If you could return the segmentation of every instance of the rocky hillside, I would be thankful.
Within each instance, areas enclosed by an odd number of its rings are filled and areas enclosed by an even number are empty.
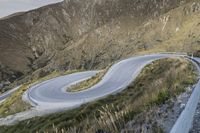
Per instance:
[[[137,54],[165,51],[184,51],[189,52],[200,49],[199,47],[200,43],[200,1],[198,0],[66,0],[63,2],[47,6],[31,11],[19,14],[0,20],[0,63],[4,66],[1,70],[9,69],[9,71],[26,74],[31,73],[39,69],[47,72],[56,69],[78,69],[83,68],[88,69],[103,68],[113,61]],[[1,78],[4,81],[9,80],[10,76]]]

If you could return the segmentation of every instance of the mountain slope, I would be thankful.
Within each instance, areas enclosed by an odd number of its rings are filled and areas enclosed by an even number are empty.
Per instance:
[[[50,71],[54,69],[71,69],[84,68],[86,69],[101,68],[113,61],[135,54],[146,52],[165,51],[181,51],[187,49],[188,45],[182,45],[182,43],[199,45],[199,25],[195,23],[199,22],[199,4],[197,3],[189,2],[189,0],[133,0],[82,0],[65,0],[64,2],[47,6],[6,19],[0,21],[0,62],[13,71],[21,72],[25,74],[29,73],[41,68],[46,71]],[[175,40],[174,36],[176,36],[180,40]],[[180,15],[179,19],[176,18]],[[196,38],[193,38],[194,34]]]

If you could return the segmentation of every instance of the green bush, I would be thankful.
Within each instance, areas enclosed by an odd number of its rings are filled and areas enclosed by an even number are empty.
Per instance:
[[[158,93],[156,104],[164,104],[164,102],[170,98],[170,92],[167,90],[165,89],[161,91]]]

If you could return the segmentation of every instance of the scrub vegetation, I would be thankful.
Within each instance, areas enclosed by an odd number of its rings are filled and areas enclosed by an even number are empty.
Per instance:
[[[32,118],[32,119],[20,122],[17,125],[0,127],[0,132],[14,133],[29,132],[63,132],[61,133],[70,132],[94,132],[99,132],[103,131],[110,132],[119,132],[125,128],[126,123],[134,119],[136,115],[142,112],[147,111],[153,106],[157,106],[163,104],[168,100],[172,98],[176,98],[180,93],[184,92],[187,87],[192,85],[197,82],[197,77],[196,70],[193,64],[185,59],[179,58],[171,58],[169,59],[164,59],[153,62],[145,67],[140,74],[133,83],[128,86],[124,91],[115,95],[108,96],[107,98],[89,103],[82,106],[80,108],[58,113],[53,114],[41,117]],[[157,129],[153,131],[162,131],[162,129]]]
[[[67,92],[76,92],[85,90],[91,87],[96,84],[101,80],[104,75],[106,71],[104,70],[98,73],[94,76],[86,80],[71,86],[72,87],[67,88]]]

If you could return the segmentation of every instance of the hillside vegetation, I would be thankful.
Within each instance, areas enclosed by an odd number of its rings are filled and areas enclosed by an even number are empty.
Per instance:
[[[46,116],[33,118],[32,119],[20,122],[17,125],[0,127],[0,132],[13,133],[13,132],[17,133],[40,132],[61,132],[63,133],[68,132],[72,133],[73,132],[87,132],[87,133],[99,131],[116,132],[120,132],[122,129],[126,131],[126,124],[130,121],[134,119],[139,113],[147,111],[151,108],[155,106],[161,105],[165,103],[172,98],[176,98],[180,93],[184,92],[187,87],[195,84],[197,80],[197,76],[195,72],[196,69],[194,65],[185,59],[179,58],[170,58],[156,61],[146,66],[139,75],[133,83],[128,86],[125,90],[118,94],[110,96],[104,99],[89,103],[80,107],[80,108],[67,111]],[[161,132],[162,128],[158,124],[151,126],[153,127],[149,127],[151,131],[156,132]]]

